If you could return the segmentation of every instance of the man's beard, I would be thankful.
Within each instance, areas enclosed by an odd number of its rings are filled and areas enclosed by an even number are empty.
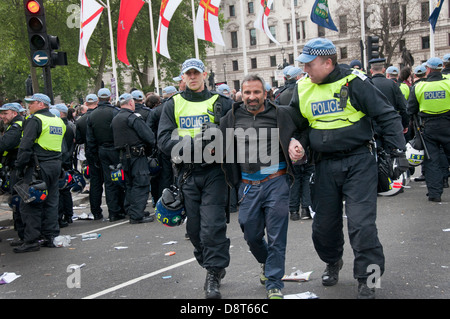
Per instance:
[[[263,103],[260,104],[259,99],[256,99],[252,100],[247,100],[244,104],[247,110],[250,111],[258,111],[263,105]],[[255,105],[248,105],[253,102],[257,102],[259,104]]]

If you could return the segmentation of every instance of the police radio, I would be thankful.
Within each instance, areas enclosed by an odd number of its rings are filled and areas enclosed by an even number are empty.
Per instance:
[[[347,79],[347,83],[341,87],[339,95],[340,102],[340,106],[343,110],[346,107],[349,94],[349,89],[348,87],[349,83]]]

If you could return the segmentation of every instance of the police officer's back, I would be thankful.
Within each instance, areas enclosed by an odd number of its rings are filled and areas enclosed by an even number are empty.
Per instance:
[[[141,114],[134,112],[135,106],[135,102],[131,94],[125,93],[119,99],[121,109],[117,116],[113,119],[111,125],[113,129],[114,139],[114,146],[120,153],[120,160],[123,166],[125,174],[126,194],[128,205],[127,212],[130,217],[130,224],[140,223],[144,223],[153,221],[153,216],[145,216],[145,210],[147,203],[149,193],[150,179],[150,174],[146,155],[150,154],[155,145],[154,135],[143,119]]]

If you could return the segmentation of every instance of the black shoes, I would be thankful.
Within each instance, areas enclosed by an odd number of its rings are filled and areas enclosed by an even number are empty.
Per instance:
[[[357,299],[375,299],[375,288],[369,288],[367,284],[367,280],[365,279],[362,279],[358,280],[358,292]]]
[[[125,215],[123,214],[113,214],[115,215],[110,215],[109,217],[109,221],[112,222],[120,220],[125,219]]]
[[[37,241],[34,242],[26,243],[25,242],[21,245],[14,248],[13,251],[16,253],[23,253],[28,252],[39,251],[40,249],[40,243]]]
[[[428,197],[428,201],[435,202],[441,202],[441,197],[439,196],[435,197]]]
[[[208,270],[207,273],[205,282],[204,286],[205,294],[205,298],[208,299],[221,299],[221,294],[219,290],[221,281],[224,277],[226,273],[225,269],[221,269],[217,271],[215,270]]]
[[[300,215],[298,211],[291,211],[290,214],[290,218],[292,221],[296,221],[300,219]]]
[[[152,216],[146,216],[140,219],[131,219],[130,217],[129,223],[132,224],[136,224],[152,222],[154,221],[154,217]]]
[[[305,207],[301,209],[300,215],[300,219],[304,220],[309,219],[311,219],[310,207],[306,207],[305,209]]]
[[[332,286],[336,285],[339,279],[339,272],[342,268],[343,264],[343,260],[341,258],[339,261],[333,264],[327,264],[326,268],[322,276],[322,284],[325,286]]]

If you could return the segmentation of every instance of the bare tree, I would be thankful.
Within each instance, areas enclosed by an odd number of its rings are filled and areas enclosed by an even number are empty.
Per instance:
[[[409,1],[403,0],[373,0],[369,1],[365,1],[365,24],[366,28],[365,32],[367,36],[377,36],[380,40],[380,57],[386,58],[386,64],[390,65],[393,58],[398,57],[402,55],[408,57],[408,50],[405,45],[405,35],[412,31],[421,21],[420,16],[420,2],[416,0]],[[361,29],[360,0],[349,0],[351,1],[340,2],[338,10],[339,14],[348,14],[348,30],[353,33],[352,38],[360,38]],[[410,64],[410,60],[404,61]]]

